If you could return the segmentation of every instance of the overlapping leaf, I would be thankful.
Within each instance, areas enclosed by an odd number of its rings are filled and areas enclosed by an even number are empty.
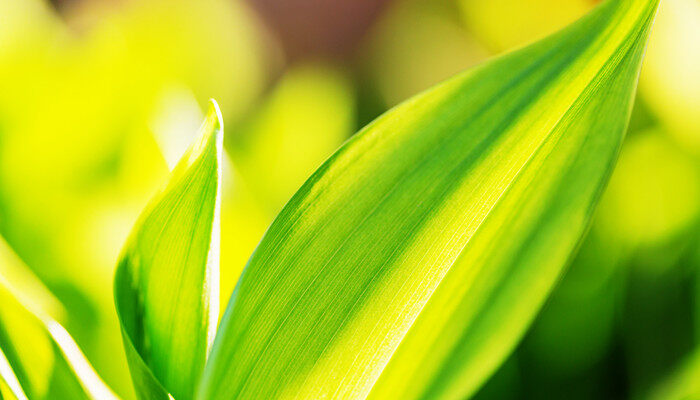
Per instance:
[[[360,132],[317,171],[284,208],[250,259],[225,313],[197,395],[199,399],[260,398],[463,398],[474,392],[513,347],[548,294],[583,233],[617,155],[629,115],[643,49],[657,5],[655,0],[613,0],[605,2],[589,15],[558,34],[462,74],[393,109]]]
[[[219,213],[223,127],[218,107],[213,103],[200,131],[200,138],[186,153],[173,171],[166,187],[151,202],[142,214],[127,243],[115,276],[115,296],[132,376],[138,394],[143,398],[191,398],[212,342],[218,319]]]
[[[64,314],[62,306],[18,258],[0,238],[0,395],[19,400],[64,398],[79,399],[108,400],[117,398],[98,376],[72,338],[56,319]]]

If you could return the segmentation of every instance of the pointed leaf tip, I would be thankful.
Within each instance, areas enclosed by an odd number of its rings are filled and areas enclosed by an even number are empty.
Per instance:
[[[125,246],[115,277],[115,298],[132,375],[137,391],[148,398],[191,398],[202,371],[213,339],[218,317],[219,263],[219,216],[221,191],[223,124],[218,104],[212,100],[198,137],[173,170],[165,188],[153,198],[140,217]]]
[[[604,2],[589,15],[555,35],[462,74],[394,108],[359,132],[320,168],[293,197],[272,224],[249,261],[225,313],[198,392],[198,399],[350,398],[463,399],[473,393],[511,351],[546,298],[584,232],[614,164],[628,120],[645,43],[657,1],[617,0]]]

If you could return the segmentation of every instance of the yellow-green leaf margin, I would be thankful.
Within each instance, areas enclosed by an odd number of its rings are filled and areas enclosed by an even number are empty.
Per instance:
[[[218,319],[219,273],[219,219],[221,184],[223,125],[218,106],[213,101],[200,131],[199,138],[188,150],[174,169],[165,188],[153,198],[142,214],[125,246],[115,277],[115,299],[132,377],[138,394],[145,399],[166,399],[172,396],[178,399],[192,398],[212,343]]]
[[[467,71],[385,113],[350,140],[305,183],[274,221],[247,265],[226,310],[198,391],[198,399],[353,398],[392,399],[463,399],[474,392],[515,346],[555,283],[587,227],[594,208],[612,170],[627,125],[644,47],[657,6],[657,0],[608,0],[578,22],[551,37]]]

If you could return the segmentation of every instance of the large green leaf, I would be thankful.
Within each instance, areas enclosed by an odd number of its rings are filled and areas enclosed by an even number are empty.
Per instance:
[[[74,340],[57,320],[65,317],[65,311],[58,301],[18,257],[14,253],[4,241],[0,238],[0,398],[4,396],[20,400],[28,399],[52,399],[59,398],[108,400],[117,398],[96,373]]]
[[[171,394],[177,398],[191,398],[196,384],[203,369],[216,329],[218,317],[219,220],[222,143],[223,128],[218,107],[213,103],[200,130],[200,137],[185,154],[173,171],[167,185],[151,202],[142,214],[127,243],[115,276],[115,298],[132,376],[137,391],[142,398],[168,398]]]
[[[269,229],[245,269],[225,313],[198,391],[199,399],[260,398],[463,398],[473,393],[513,348],[551,289],[584,232],[616,158],[628,119],[644,46],[657,4],[655,0],[618,0],[605,2],[585,18],[551,37],[462,74],[394,108],[361,131],[324,164],[293,197]]]

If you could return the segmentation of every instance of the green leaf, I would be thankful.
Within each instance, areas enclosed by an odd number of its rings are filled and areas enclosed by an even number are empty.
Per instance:
[[[643,50],[656,7],[656,0],[618,0],[605,2],[586,17],[556,35],[464,73],[392,109],[352,138],[305,183],[270,227],[246,267],[224,315],[198,393],[199,399],[298,398],[464,398],[474,392],[513,348],[547,296],[585,230],[614,163],[628,120]]]
[[[224,182],[222,202],[222,247],[227,250],[221,254],[221,299],[224,304],[229,298],[244,266],[269,225],[284,205],[310,174],[338,148],[354,131],[355,100],[351,82],[342,72],[332,66],[318,63],[304,63],[287,68],[284,74],[258,106],[255,112],[226,137],[225,148],[231,156],[233,168],[230,175],[224,168]]]
[[[59,398],[109,400],[118,398],[96,373],[71,336],[56,319],[65,317],[65,311],[59,302],[15,254],[4,241],[0,238],[0,383],[0,397],[5,396],[19,400],[28,399],[50,399]]]
[[[194,389],[203,369],[216,329],[218,317],[219,220],[223,126],[218,106],[213,101],[200,131],[200,137],[185,154],[173,171],[166,186],[146,207],[127,242],[115,276],[115,299],[132,376],[138,394],[145,399],[174,397],[184,399],[192,397]]]
[[[27,397],[22,388],[18,378],[16,376],[9,362],[0,347],[0,399],[11,396],[15,399],[22,400],[26,400]]]

